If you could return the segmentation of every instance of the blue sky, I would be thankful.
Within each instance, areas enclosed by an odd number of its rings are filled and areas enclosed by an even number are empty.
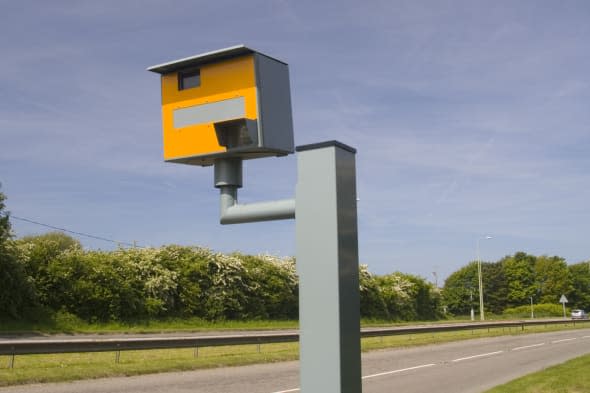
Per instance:
[[[360,261],[379,274],[400,270],[433,280],[433,271],[441,279],[476,257],[476,240],[488,234],[494,238],[480,242],[482,260],[495,260],[517,251],[564,256],[570,264],[590,259],[587,225],[590,217],[590,3],[586,1],[274,1],[6,1],[0,0],[0,180],[11,214],[71,230],[142,245],[158,246],[170,243],[205,246],[218,251],[294,255],[294,221],[222,226],[218,224],[218,192],[214,189],[212,169],[165,163],[162,158],[159,76],[145,71],[148,66],[242,43],[289,63],[296,145],[335,139],[357,148],[357,167]],[[246,162],[241,202],[292,198],[296,179],[295,156]],[[18,236],[45,232],[46,228],[13,219],[13,229]],[[80,237],[85,247],[108,249],[114,244]]]

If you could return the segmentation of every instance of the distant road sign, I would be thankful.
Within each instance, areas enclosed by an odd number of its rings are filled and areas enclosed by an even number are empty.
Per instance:
[[[561,303],[568,303],[568,301],[566,297],[564,296],[566,295],[561,295],[561,297],[559,301]]]

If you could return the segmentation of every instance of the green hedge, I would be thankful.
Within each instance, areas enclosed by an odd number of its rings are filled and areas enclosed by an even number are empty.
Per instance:
[[[226,255],[202,248],[171,245],[159,248],[118,249],[113,251],[84,250],[75,239],[60,233],[50,233],[45,235],[24,238],[10,242],[14,260],[21,272],[19,280],[28,285],[27,302],[0,301],[0,315],[7,315],[14,319],[26,319],[33,315],[72,315],[87,321],[124,321],[142,319],[175,318],[198,318],[206,320],[298,319],[298,280],[294,259],[260,255],[256,256],[237,254]],[[370,273],[365,265],[360,267],[361,313],[363,317],[392,320],[426,320],[440,317],[440,295],[437,289],[420,277],[399,273],[378,276]]]
[[[550,304],[535,304],[533,308],[535,318],[562,317],[563,315],[563,309],[562,305]],[[524,319],[525,318],[530,318],[531,314],[531,306],[529,305],[505,309],[503,313],[507,317]],[[569,315],[569,309],[566,309],[566,315],[570,316]]]

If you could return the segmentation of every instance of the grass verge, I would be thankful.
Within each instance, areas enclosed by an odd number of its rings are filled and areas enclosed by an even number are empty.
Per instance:
[[[154,320],[144,320],[124,322],[98,322],[90,323],[80,319],[73,315],[60,313],[50,319],[35,322],[11,321],[0,321],[0,334],[12,335],[35,334],[41,335],[50,334],[133,334],[173,332],[192,332],[211,331],[250,330],[298,329],[298,320],[252,320],[242,321],[238,320],[216,321],[210,321],[197,318]],[[461,319],[420,322],[415,321],[407,322],[393,322],[388,320],[364,319],[360,322],[363,327],[385,327],[424,324],[447,324],[451,322],[470,322],[470,319]]]
[[[201,348],[197,351],[190,349],[176,349],[133,351],[124,351],[120,353],[119,364],[115,352],[38,355],[22,355],[15,358],[14,368],[9,368],[10,358],[6,356],[0,356],[0,386],[33,383],[66,381],[107,377],[136,375],[159,372],[182,371],[216,367],[222,367],[293,360],[298,359],[298,343],[282,343],[276,344],[251,345]],[[361,340],[363,351],[424,345],[477,338],[507,335],[514,335],[568,329],[580,329],[580,325],[567,324],[563,325],[529,326],[524,332],[519,328],[498,328],[463,331],[365,338]]]
[[[262,330],[285,329],[298,329],[298,320],[246,320],[210,321],[198,318],[172,318],[161,320],[142,320],[123,322],[118,321],[110,322],[86,322],[69,313],[59,312],[53,316],[36,322],[26,321],[14,321],[0,320],[0,334],[10,335],[14,334],[18,335],[35,334],[41,335],[52,334],[131,334],[177,332],[223,331],[234,330]],[[365,319],[361,321],[362,327],[384,327],[426,324],[443,324],[465,322],[470,322],[470,318],[466,317],[447,320],[421,322],[417,321],[401,322],[393,322],[389,320]],[[497,321],[503,318],[496,318]]]
[[[590,393],[590,366],[590,355],[586,355],[581,357],[568,361],[560,365],[554,366],[542,371],[522,377],[503,385],[498,386],[485,393]]]
[[[262,320],[240,321],[209,321],[198,318],[155,320],[124,322],[88,323],[70,314],[60,314],[51,319],[37,322],[0,321],[0,333],[11,334],[84,334],[139,333],[182,332],[187,332],[237,330],[295,329],[298,327],[298,321],[292,320]]]
[[[292,360],[297,358],[297,344],[293,343],[262,345],[259,352],[256,345],[242,346],[201,348],[197,351],[193,349],[128,351],[120,352],[119,363],[116,363],[116,353],[110,352],[16,356],[14,369],[6,369],[9,358],[5,356],[0,358],[2,365],[0,369],[0,386],[5,386],[19,384],[52,382],[120,376],[127,376],[161,372],[182,371],[218,367],[222,367]]]

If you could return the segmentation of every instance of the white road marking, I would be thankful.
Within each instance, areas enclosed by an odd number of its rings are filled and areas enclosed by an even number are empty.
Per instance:
[[[408,371],[425,368],[436,366],[436,363],[431,363],[407,368],[389,371],[365,376],[362,377],[362,379],[366,379],[399,373],[406,371]],[[502,350],[498,351],[475,355],[467,357],[460,358],[452,360],[452,362],[458,362],[468,360],[500,354],[505,352]],[[530,348],[539,347],[544,345],[547,343],[540,343],[519,347],[513,348],[512,351],[516,351]],[[552,341],[553,344],[570,341],[576,340],[578,338],[566,338],[568,339],[563,339]],[[300,391],[300,388],[278,391],[271,393],[288,393]],[[580,338],[590,338],[590,336],[584,336]]]
[[[364,379],[372,378],[376,377],[399,373],[406,371],[414,370],[424,368],[435,366],[437,364],[431,363],[433,364],[426,364],[407,368],[390,371],[375,374],[364,376],[361,378]],[[274,392],[272,393],[284,393],[295,392],[300,390],[300,388],[296,388],[296,389],[285,390]]]
[[[570,341],[576,340],[578,338],[566,338],[568,339],[564,339],[552,341],[553,344],[558,343]]]
[[[413,370],[430,367],[437,365],[433,363],[431,364],[426,364],[407,368],[390,371],[375,374],[369,375],[362,377],[362,379],[366,379],[371,378],[387,375]]]
[[[490,356],[502,353],[505,351],[495,351],[497,352],[493,352],[481,354],[476,355],[452,360],[452,362],[457,362],[483,357]]]
[[[540,344],[536,344],[525,346],[513,348],[512,351],[516,351],[520,350],[525,349],[536,347],[542,346],[546,344],[547,343],[538,343]]]

